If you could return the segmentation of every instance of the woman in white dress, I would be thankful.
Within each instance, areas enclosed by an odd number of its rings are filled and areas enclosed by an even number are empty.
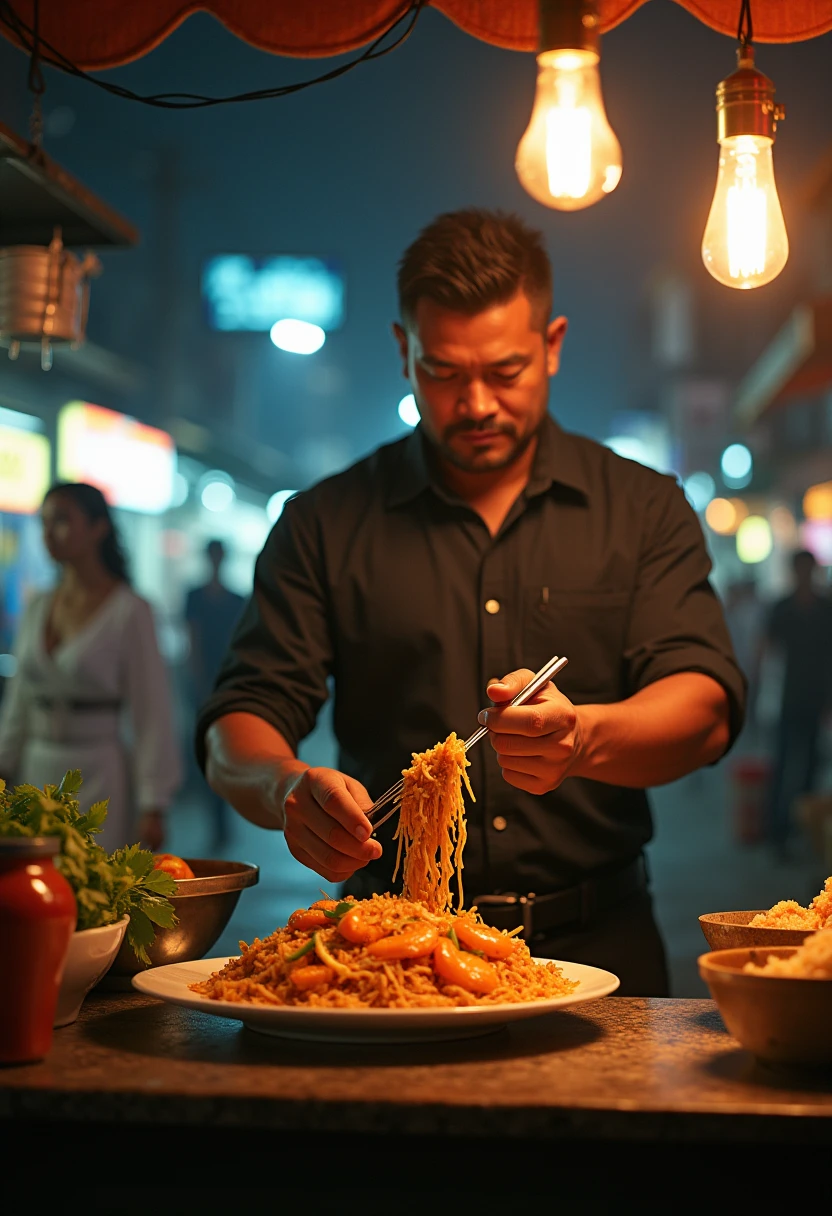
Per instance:
[[[82,810],[100,799],[109,798],[109,815],[99,842],[109,850],[137,840],[157,851],[164,841],[164,813],[180,782],[181,764],[175,736],[167,673],[157,646],[151,608],[129,588],[126,565],[105,498],[95,486],[62,482],[49,490],[41,510],[45,548],[62,569],[57,589],[37,596],[25,611],[15,644],[17,671],[8,683],[0,710],[0,775],[7,781],[39,785],[58,783],[67,769],[80,769],[84,780],[80,796]]]

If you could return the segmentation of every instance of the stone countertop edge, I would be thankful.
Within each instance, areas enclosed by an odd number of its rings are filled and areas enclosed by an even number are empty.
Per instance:
[[[182,1125],[190,1127],[339,1130],[347,1119],[353,1131],[379,1135],[624,1140],[631,1142],[777,1142],[832,1143],[832,1073],[765,1069],[728,1036],[712,1001],[611,998],[513,1025],[510,1031],[483,1038],[441,1043],[374,1047],[311,1043],[256,1035],[239,1024],[128,993],[89,997],[77,1023],[56,1033],[51,1054],[42,1064],[0,1068],[0,1122],[41,1121],[56,1124]]]

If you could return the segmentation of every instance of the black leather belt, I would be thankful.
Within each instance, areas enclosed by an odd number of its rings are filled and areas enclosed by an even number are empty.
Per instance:
[[[514,892],[480,895],[471,900],[486,923],[498,929],[512,930],[522,923],[524,939],[549,936],[556,930],[577,929],[589,926],[607,911],[631,895],[647,890],[648,876],[645,859],[641,854],[619,870],[609,871],[571,887],[547,894],[529,893],[523,896]]]

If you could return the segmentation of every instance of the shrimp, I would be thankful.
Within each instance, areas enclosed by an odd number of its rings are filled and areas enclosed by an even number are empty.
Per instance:
[[[310,910],[320,909],[329,911],[333,911],[338,906],[338,901],[326,898],[317,901],[310,905]]]
[[[492,964],[476,955],[458,950],[449,938],[443,937],[437,943],[433,952],[433,960],[436,971],[445,982],[456,985],[468,991],[483,994],[492,992],[498,985],[498,973]]]
[[[291,930],[307,930],[325,927],[332,924],[331,920],[320,907],[310,909],[299,909],[292,913],[287,923],[287,927]]]
[[[437,942],[440,933],[436,926],[420,922],[401,933],[382,938],[369,945],[367,951],[369,955],[387,960],[398,960],[421,957],[431,953]]]
[[[357,907],[346,913],[338,922],[338,930],[342,937],[354,944],[363,945],[376,942],[386,935],[381,925],[365,922],[361,909]]]
[[[299,989],[306,990],[329,983],[333,978],[334,973],[328,966],[313,964],[293,969],[290,973],[291,982]]]
[[[463,918],[458,918],[453,922],[453,926],[460,943],[471,950],[479,950],[489,958],[504,959],[513,953],[517,945],[516,939],[508,936],[497,930]]]

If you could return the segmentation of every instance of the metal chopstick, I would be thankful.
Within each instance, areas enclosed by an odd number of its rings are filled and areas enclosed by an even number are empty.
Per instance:
[[[553,656],[538,672],[526,686],[503,708],[521,705],[532,699],[551,679],[567,665],[568,661],[566,657]],[[388,813],[373,824],[374,832],[394,815],[399,809],[398,798],[403,788],[404,782],[400,780],[380,797],[367,812],[368,818],[393,799],[394,805]],[[484,726],[478,728],[464,744],[466,752],[487,734],[488,728]]]

